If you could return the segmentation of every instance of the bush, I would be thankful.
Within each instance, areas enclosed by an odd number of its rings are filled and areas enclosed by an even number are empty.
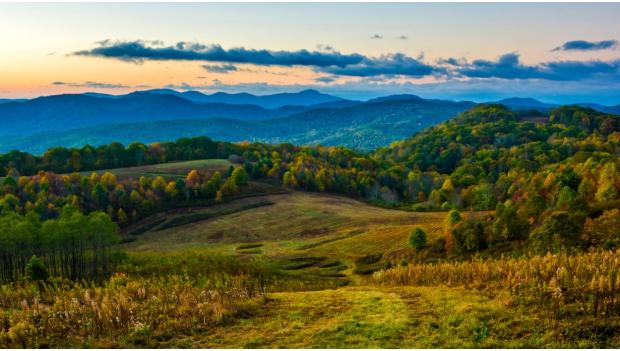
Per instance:
[[[414,248],[418,250],[420,250],[426,246],[427,242],[427,235],[421,228],[417,227],[411,232],[409,239],[409,244]]]
[[[37,257],[38,256],[33,255],[29,261],[25,268],[26,272],[26,275],[29,280],[36,281],[43,281],[47,280],[48,276],[49,276],[48,271],[45,265],[42,260]]]
[[[414,212],[425,212],[427,210],[425,206],[421,204],[417,203],[419,204],[416,204],[412,205],[411,210]]]
[[[532,232],[530,236],[531,243],[534,249],[540,252],[553,251],[558,251],[571,246],[575,246],[578,242],[581,230],[578,225],[574,223],[570,215],[564,211],[556,211],[544,220],[543,224]]]
[[[447,202],[445,202],[441,205],[440,209],[443,211],[451,210],[454,207],[452,206],[446,201]]]

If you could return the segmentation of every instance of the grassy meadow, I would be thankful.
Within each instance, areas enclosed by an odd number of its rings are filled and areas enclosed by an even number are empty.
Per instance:
[[[588,347],[616,345],[619,341],[606,330],[590,333],[592,319],[580,320],[563,308],[560,319],[550,310],[540,306],[549,302],[515,295],[511,283],[474,284],[474,279],[465,273],[470,261],[454,266],[437,263],[428,265],[429,274],[437,278],[422,282],[390,277],[403,275],[416,262],[445,260],[433,252],[440,244],[447,212],[411,212],[379,208],[363,202],[334,195],[300,192],[288,192],[280,194],[252,196],[208,207],[192,209],[193,213],[209,213],[209,218],[165,228],[161,224],[135,236],[135,240],[122,245],[132,259],[201,255],[234,258],[239,261],[263,264],[271,277],[262,306],[248,315],[211,328],[208,333],[190,335],[179,340],[165,342],[165,346],[208,347],[294,347],[298,348],[331,347],[387,348],[470,347]],[[420,252],[410,247],[408,237],[415,227],[422,227],[428,234],[428,247]],[[432,271],[430,267],[452,271],[459,280]],[[472,261],[472,269],[480,269],[474,262],[484,262],[496,253],[488,253],[485,260]],[[548,285],[546,280],[540,290],[532,294],[547,293]],[[168,221],[182,215],[171,213],[166,215]],[[476,212],[467,215],[482,216],[489,212]]]

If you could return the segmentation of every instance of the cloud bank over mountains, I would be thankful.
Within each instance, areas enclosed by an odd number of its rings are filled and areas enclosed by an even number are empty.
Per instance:
[[[196,62],[198,81],[181,80],[168,82],[167,87],[190,90],[238,92],[250,92],[266,94],[303,89],[316,89],[354,99],[365,99],[388,94],[406,93],[421,94],[429,97],[463,99],[481,101],[509,96],[532,96],[559,103],[570,101],[596,101],[602,103],[617,103],[620,99],[620,59],[587,59],[581,60],[557,58],[540,63],[525,63],[518,52],[509,52],[492,59],[450,57],[427,61],[422,54],[416,57],[399,52],[373,56],[356,52],[344,53],[328,45],[318,45],[313,50],[272,50],[241,47],[225,48],[218,44],[206,44],[181,41],[170,45],[160,41],[135,40],[131,41],[105,40],[96,43],[92,48],[71,52],[69,56],[101,58],[139,64],[149,61]],[[552,50],[560,55],[564,52],[591,52],[618,49],[618,40],[589,41],[575,40],[566,42]],[[278,71],[277,67],[291,69],[302,67],[310,70],[310,80],[298,81],[294,76],[281,80],[264,77],[244,82],[243,74],[263,73],[285,76],[291,73]],[[75,88],[112,89],[134,88],[130,85],[114,82],[67,82],[60,78],[51,84]],[[239,75],[233,82],[226,82],[222,75]]]
[[[620,60],[602,61],[598,60],[578,61],[552,61],[531,65],[521,63],[519,53],[507,53],[494,60],[475,59],[470,62],[452,58],[431,62],[424,62],[422,57],[412,57],[402,53],[394,53],[373,57],[357,53],[346,54],[331,48],[313,51],[305,50],[290,51],[282,50],[250,49],[242,47],[226,49],[217,44],[204,45],[199,43],[181,42],[167,46],[159,41],[117,41],[105,40],[98,43],[97,47],[87,50],[75,51],[73,55],[115,59],[137,63],[152,60],[215,62],[219,65],[205,64],[201,67],[211,73],[227,73],[237,71],[235,64],[250,64],[260,66],[297,66],[310,67],[318,73],[324,73],[334,76],[365,77],[384,76],[392,77],[399,76],[412,78],[431,77],[444,79],[465,78],[496,78],[512,80],[538,79],[556,81],[575,81],[596,79],[616,81],[620,80]],[[554,50],[595,50],[614,47],[618,43],[612,39],[599,42],[573,41],[564,44]]]

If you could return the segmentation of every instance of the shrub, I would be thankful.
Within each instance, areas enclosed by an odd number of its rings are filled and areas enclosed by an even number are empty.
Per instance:
[[[425,206],[421,204],[417,203],[419,204],[416,204],[412,205],[411,210],[414,212],[423,212],[427,210]]]
[[[421,228],[417,227],[411,232],[409,239],[409,244],[414,248],[418,250],[420,250],[426,246],[427,242],[427,236],[425,232]]]
[[[26,272],[26,275],[29,280],[36,281],[43,281],[47,280],[48,276],[49,276],[47,268],[41,259],[40,259],[34,254],[29,261],[25,268]]]
[[[573,246],[577,245],[580,234],[580,229],[578,225],[574,223],[572,219],[568,213],[564,211],[556,211],[544,220],[543,224],[532,232],[530,236],[531,243],[534,249],[541,252],[552,250],[553,251],[557,251],[567,247]]]

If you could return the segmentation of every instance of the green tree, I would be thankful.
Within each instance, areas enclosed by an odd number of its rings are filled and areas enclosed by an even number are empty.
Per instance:
[[[427,236],[424,230],[419,227],[416,227],[411,233],[409,237],[409,242],[410,246],[418,250],[420,250],[426,246],[427,242]]]
[[[49,274],[47,268],[41,259],[40,259],[35,255],[33,255],[28,262],[25,268],[27,279],[34,281],[44,281],[48,279]]]
[[[231,175],[232,178],[236,185],[239,186],[247,185],[248,183],[248,176],[244,168],[242,167],[236,167],[233,171]]]
[[[535,229],[530,235],[530,239],[532,247],[539,252],[552,251],[558,251],[578,244],[581,231],[579,227],[573,220],[568,212],[564,211],[556,211],[546,218],[541,226]]]

